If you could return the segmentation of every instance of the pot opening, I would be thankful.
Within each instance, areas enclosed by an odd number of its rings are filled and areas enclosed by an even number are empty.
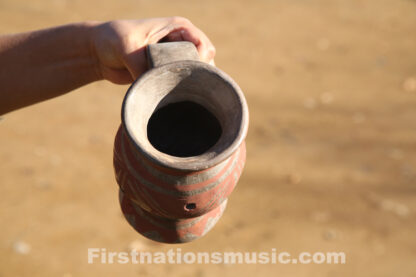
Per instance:
[[[147,136],[150,143],[159,151],[172,156],[181,157],[191,157],[200,155],[206,152],[217,143],[221,136],[222,132],[221,124],[213,114],[201,105],[191,101],[183,101],[181,102],[171,103],[156,110],[151,116],[147,125]]]

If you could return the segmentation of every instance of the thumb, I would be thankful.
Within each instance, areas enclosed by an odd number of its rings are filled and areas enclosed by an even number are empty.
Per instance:
[[[136,79],[148,69],[146,56],[145,51],[145,47],[136,50],[132,52],[127,54],[124,56],[124,60],[123,62],[126,68],[129,72],[133,80],[135,80]]]

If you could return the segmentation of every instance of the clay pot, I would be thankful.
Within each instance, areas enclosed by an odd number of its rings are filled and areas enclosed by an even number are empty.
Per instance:
[[[248,109],[242,91],[232,79],[216,67],[198,61],[198,54],[193,44],[188,42],[174,42],[148,45],[147,52],[150,69],[131,85],[125,97],[122,109],[122,123],[116,135],[114,149],[114,166],[116,179],[120,187],[120,202],[123,213],[130,224],[141,234],[156,241],[168,243],[188,242],[204,235],[214,226],[224,211],[228,197],[236,185],[245,164],[245,146],[244,141],[248,126]]]

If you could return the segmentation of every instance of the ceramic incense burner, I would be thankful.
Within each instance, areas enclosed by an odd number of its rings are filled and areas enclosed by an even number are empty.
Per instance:
[[[125,97],[122,109],[122,123],[116,135],[114,149],[114,167],[117,182],[120,188],[120,204],[125,217],[132,227],[147,238],[164,243],[181,243],[193,240],[206,234],[216,223],[224,212],[228,197],[235,187],[244,167],[246,152],[244,140],[248,129],[248,108],[242,91],[230,77],[216,67],[199,61],[195,46],[188,42],[172,42],[148,45],[147,54],[150,69],[132,84]]]

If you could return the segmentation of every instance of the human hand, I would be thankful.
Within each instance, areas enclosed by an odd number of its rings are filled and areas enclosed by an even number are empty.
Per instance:
[[[215,55],[215,49],[213,45],[205,34],[191,23],[188,19],[180,17],[171,17],[169,18],[156,18],[140,20],[124,20],[112,21],[101,24],[97,24],[93,28],[91,44],[93,54],[97,60],[97,70],[99,75],[103,78],[117,84],[127,84],[132,82],[140,75],[147,70],[147,62],[145,52],[146,45],[157,42],[163,39],[165,41],[189,41],[195,44],[202,61],[213,64],[213,59]]]

